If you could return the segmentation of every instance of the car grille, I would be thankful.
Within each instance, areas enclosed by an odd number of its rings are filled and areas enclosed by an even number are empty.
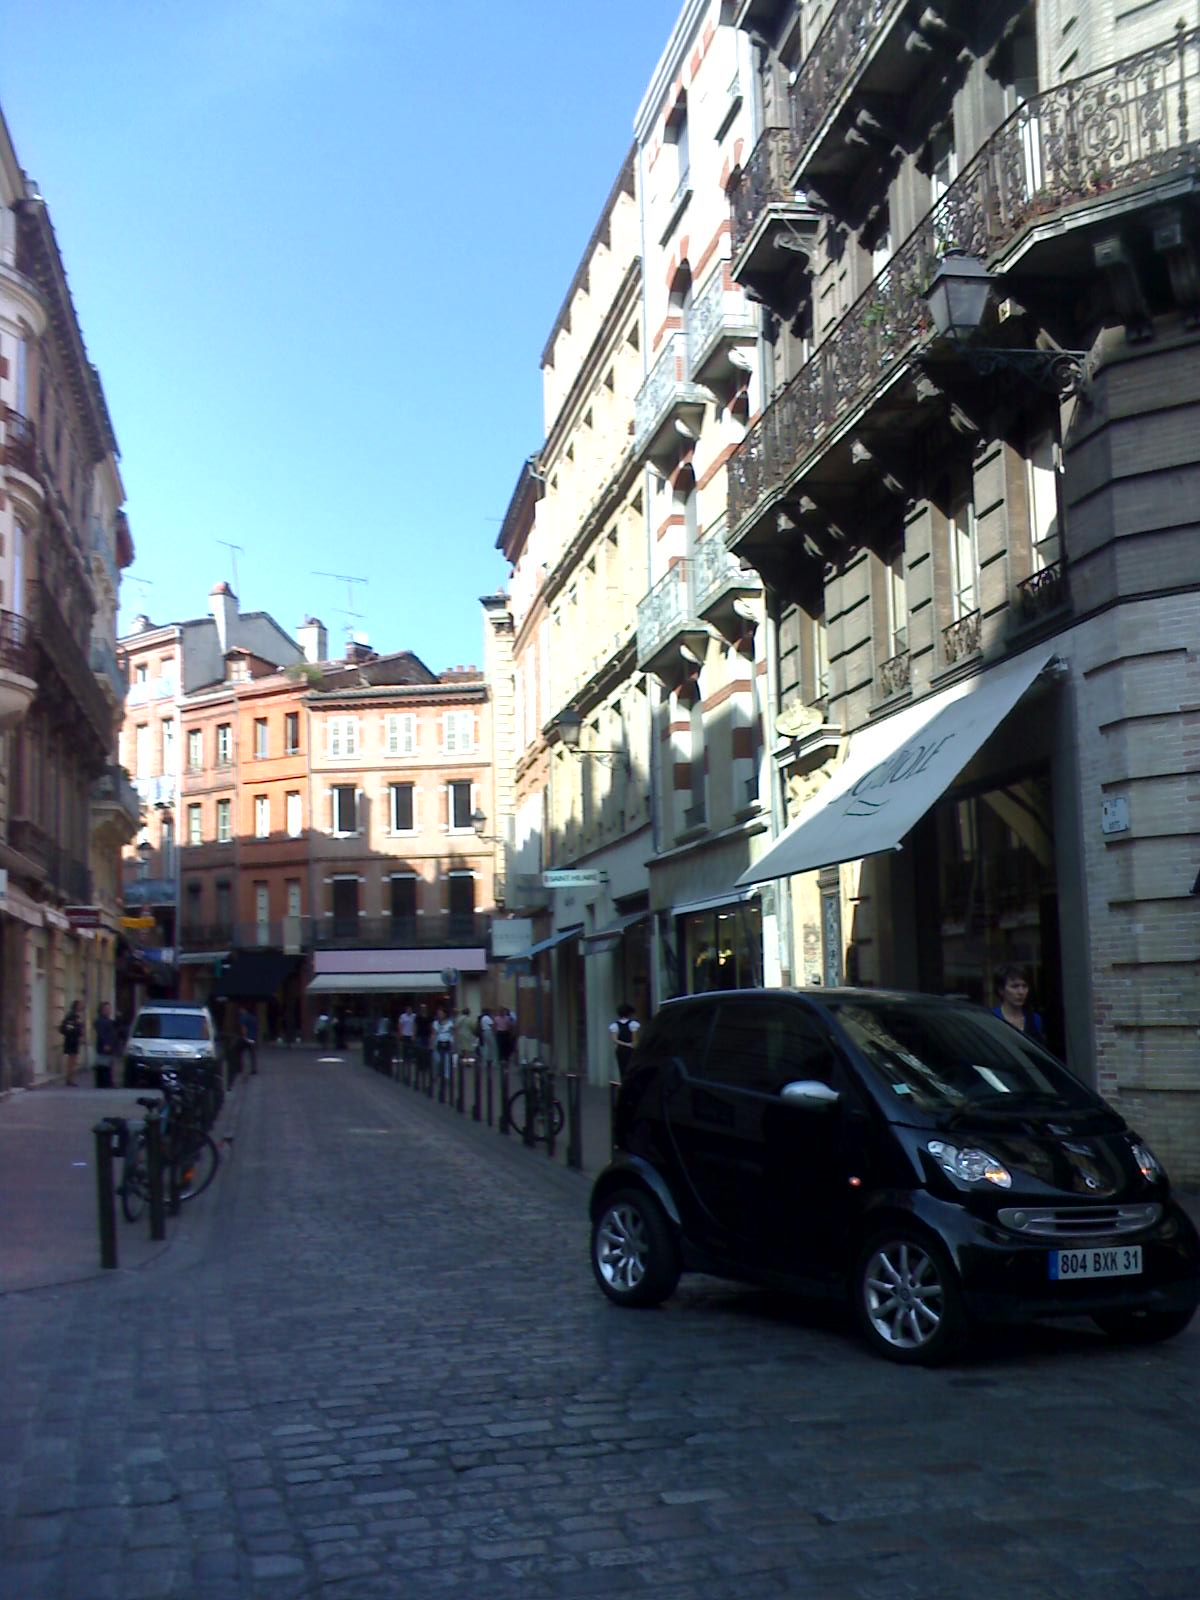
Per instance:
[[[1161,1219],[1162,1206],[1157,1203],[1128,1206],[1058,1207],[1044,1208],[1025,1207],[1003,1208],[997,1213],[1000,1224],[1022,1235],[1072,1241],[1137,1233],[1153,1226]]]

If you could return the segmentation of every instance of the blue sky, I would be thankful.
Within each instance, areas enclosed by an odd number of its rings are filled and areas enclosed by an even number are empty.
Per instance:
[[[459,0],[101,0],[5,0],[0,97],[19,158],[49,202],[91,358],[99,365],[119,442],[137,558],[123,590],[122,623],[142,609],[161,621],[202,614],[213,582],[232,575],[224,539],[236,545],[241,605],[271,611],[287,629],[314,611],[342,638],[348,587],[314,571],[364,575],[353,604],[376,649],[414,648],[433,669],[482,660],[479,597],[505,582],[507,570],[493,543],[522,459],[541,442],[540,352],[632,135],[632,118],[679,10],[678,0]]]

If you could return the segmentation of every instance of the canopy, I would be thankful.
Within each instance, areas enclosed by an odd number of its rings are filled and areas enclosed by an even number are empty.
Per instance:
[[[1010,661],[955,684],[851,735],[846,761],[803,809],[770,849],[736,881],[748,885],[900,848],[902,839],[957,776],[1019,700],[1055,653],[1046,643]]]
[[[422,973],[407,972],[391,973],[357,972],[353,973],[329,973],[318,975],[307,986],[307,994],[352,994],[373,993],[444,992],[446,986],[442,984],[437,973],[430,972]]]
[[[645,921],[649,916],[648,910],[638,910],[619,917],[612,924],[601,930],[580,936],[584,955],[592,955],[610,952],[618,947],[623,933],[629,928]]]
[[[520,960],[528,958],[550,949],[569,940],[573,940],[579,937],[582,931],[582,925],[574,925],[566,929],[561,930],[524,950],[506,959],[513,960]]]

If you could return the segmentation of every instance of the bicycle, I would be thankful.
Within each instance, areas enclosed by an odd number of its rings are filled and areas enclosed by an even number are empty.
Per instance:
[[[140,1096],[137,1103],[149,1110],[162,1110],[161,1145],[164,1171],[176,1170],[178,1195],[181,1201],[194,1198],[208,1188],[214,1177],[221,1158],[216,1144],[194,1115],[196,1108],[193,1093],[178,1083],[171,1083],[164,1073],[162,1101]],[[144,1128],[132,1134],[127,1124],[122,1142],[123,1165],[119,1189],[123,1215],[128,1222],[136,1222],[144,1213],[150,1191],[147,1139]]]
[[[514,1092],[507,1100],[505,1108],[508,1125],[524,1139],[527,1135],[528,1120],[532,1118],[532,1137],[534,1141],[548,1141],[550,1137],[558,1138],[564,1125],[565,1115],[562,1103],[556,1096],[549,1105],[548,1069],[540,1064],[530,1067],[529,1092],[523,1087]]]

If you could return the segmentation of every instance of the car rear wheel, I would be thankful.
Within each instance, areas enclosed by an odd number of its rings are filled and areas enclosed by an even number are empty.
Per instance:
[[[1147,1344],[1164,1341],[1184,1331],[1193,1319],[1194,1309],[1182,1311],[1161,1312],[1130,1310],[1095,1314],[1093,1320],[1109,1337],[1123,1342]]]
[[[875,1351],[896,1362],[931,1365],[948,1359],[967,1342],[967,1320],[953,1267],[942,1249],[919,1233],[898,1227],[875,1237],[860,1254],[854,1281],[855,1312],[868,1341]]]
[[[681,1268],[678,1249],[662,1209],[646,1192],[623,1189],[606,1198],[592,1229],[591,1256],[593,1271],[602,1290],[615,1303],[628,1306],[652,1306],[663,1302],[676,1288]]]

